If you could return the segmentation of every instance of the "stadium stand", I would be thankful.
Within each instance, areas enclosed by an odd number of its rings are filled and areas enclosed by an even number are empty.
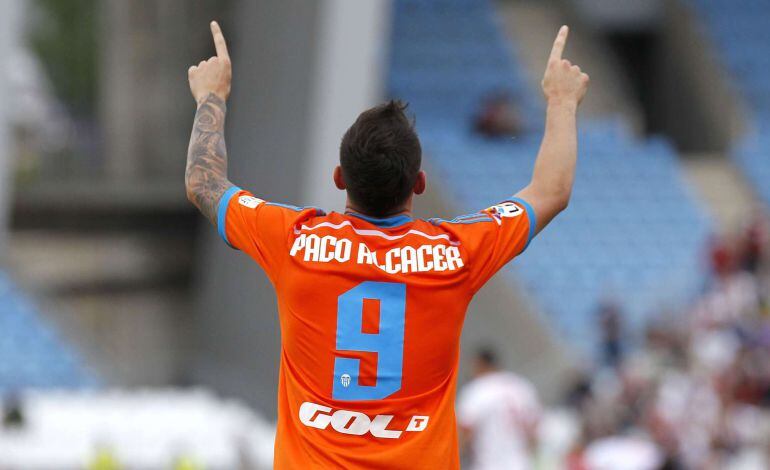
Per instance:
[[[661,303],[673,307],[691,299],[702,287],[701,253],[710,231],[711,221],[685,182],[673,148],[662,138],[638,140],[621,121],[582,121],[579,139],[580,155],[574,197],[569,210],[544,231],[521,258],[506,269],[530,291],[555,333],[568,339],[583,352],[593,351],[597,338],[595,308],[602,298],[609,295],[622,298],[628,315],[627,326],[639,333],[653,309],[660,311]],[[389,95],[408,101],[415,116],[431,172],[439,177],[454,208],[471,213],[509,196],[511,191],[526,186],[539,145],[543,111],[539,90],[533,89],[526,80],[515,51],[504,36],[491,2],[487,0],[395,1]],[[489,139],[473,134],[472,119],[484,97],[502,91],[513,98],[525,132],[512,139]]]
[[[18,392],[28,388],[46,389],[61,388],[89,388],[98,384],[96,379],[77,356],[43,319],[33,302],[11,282],[8,276],[0,271],[0,339],[0,395]]]
[[[736,8],[736,4],[727,0],[691,0],[689,3],[704,26],[703,34],[710,39],[718,55],[729,74],[731,79],[742,95],[749,111],[750,130],[733,146],[732,155],[765,204],[770,204],[770,187],[767,183],[770,179],[770,99],[770,33],[767,28],[768,20],[770,16],[770,0],[752,0],[740,3],[740,8]]]

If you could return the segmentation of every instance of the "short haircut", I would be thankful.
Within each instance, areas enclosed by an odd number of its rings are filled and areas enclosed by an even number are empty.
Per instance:
[[[404,114],[408,104],[392,100],[362,112],[355,122],[343,136],[340,148],[340,163],[349,198],[364,214],[379,217],[392,215],[406,202],[413,190],[421,165],[422,152],[420,142],[414,128],[414,122]]]
[[[483,364],[488,367],[497,367],[498,363],[498,358],[496,352],[492,348],[488,347],[481,347],[477,352],[477,360]]]

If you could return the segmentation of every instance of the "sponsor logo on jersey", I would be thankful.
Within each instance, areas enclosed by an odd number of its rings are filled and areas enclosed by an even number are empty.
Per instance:
[[[520,215],[524,212],[522,208],[516,204],[512,202],[506,202],[490,207],[486,210],[489,214],[493,216],[499,224],[503,218],[511,218],[516,217]]]
[[[323,430],[330,427],[337,432],[344,434],[360,436],[368,433],[377,438],[393,439],[400,438],[403,432],[423,432],[427,427],[430,416],[422,416],[418,415],[412,416],[406,428],[402,430],[396,429],[387,429],[395,415],[378,415],[371,417],[363,413],[343,409],[335,410],[329,407],[309,402],[303,402],[299,410],[299,420],[306,426]]]
[[[241,195],[238,199],[239,204],[251,209],[255,208],[264,202],[264,200],[251,196],[245,195]]]

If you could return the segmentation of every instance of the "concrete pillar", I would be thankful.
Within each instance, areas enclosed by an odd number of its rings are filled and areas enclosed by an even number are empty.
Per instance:
[[[11,92],[7,78],[7,74],[3,73],[0,77],[0,261],[6,256],[5,252],[7,243],[12,192],[12,182],[11,172],[14,153],[13,149],[9,111]],[[0,57],[11,57],[14,49],[20,44],[22,3],[18,0],[0,0],[0,11],[4,11],[0,18]]]
[[[339,161],[339,145],[342,136],[361,111],[379,102],[384,93],[383,87],[388,67],[386,49],[388,43],[390,18],[389,11],[390,3],[385,0],[372,0],[365,2],[350,0],[327,0],[319,18],[320,26],[316,43],[316,77],[312,85],[309,146],[303,185],[306,201],[311,204],[338,209],[344,207],[345,195],[332,184],[332,171]]]
[[[105,169],[108,177],[114,179],[126,179],[136,176],[139,170],[139,157],[136,109],[141,96],[134,91],[136,76],[133,65],[134,55],[131,45],[132,25],[130,18],[131,3],[120,0],[106,0],[100,4],[101,23],[102,30],[99,35],[101,39],[100,54],[100,78],[99,103],[105,141]]]
[[[194,107],[187,84],[187,67],[205,58],[200,51],[213,55],[213,46],[207,22],[217,10],[214,2],[202,2],[192,6],[185,0],[160,0],[152,2],[134,2],[122,0],[106,0],[99,3],[101,23],[99,111],[104,132],[105,175],[111,180],[126,181],[144,180],[167,181],[183,190],[183,176],[191,117]]]

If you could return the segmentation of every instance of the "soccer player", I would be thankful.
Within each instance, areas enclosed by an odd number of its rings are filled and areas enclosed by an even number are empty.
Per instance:
[[[499,369],[495,352],[485,348],[477,353],[474,368],[474,378],[464,386],[459,395],[457,408],[460,428],[460,443],[471,455],[471,470],[524,470],[536,467],[533,452],[536,448],[537,428],[540,418],[540,404],[534,387],[525,379],[513,373]]]
[[[420,195],[426,187],[426,174],[420,170],[421,146],[411,121],[404,115],[405,106],[393,101],[364,111],[341,139],[340,164],[333,170],[334,185],[347,192],[346,209],[341,213],[265,201],[234,185],[227,178],[227,155],[224,136],[226,103],[231,87],[231,63],[221,30],[214,21],[211,25],[217,55],[188,69],[190,87],[197,104],[186,169],[187,196],[217,228],[225,243],[248,254],[263,268],[276,290],[282,341],[278,394],[278,419],[275,452],[276,469],[344,468],[349,469],[443,469],[460,467],[454,407],[460,335],[466,309],[473,296],[500,268],[524,250],[536,233],[568,206],[576,164],[576,111],[587,89],[588,76],[561,56],[569,30],[562,26],[555,41],[542,84],[547,102],[546,130],[530,184],[509,199],[472,214],[451,220],[414,218],[411,213],[413,195]]]

